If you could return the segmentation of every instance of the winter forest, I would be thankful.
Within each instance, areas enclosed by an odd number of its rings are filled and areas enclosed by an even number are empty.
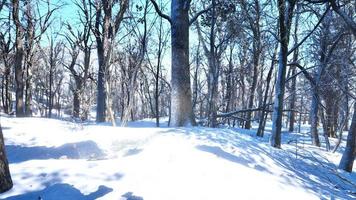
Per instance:
[[[356,199],[356,166],[353,165],[356,154],[356,2],[352,0],[0,0],[0,199],[17,200],[92,200],[96,199],[143,200],[293,199]]]

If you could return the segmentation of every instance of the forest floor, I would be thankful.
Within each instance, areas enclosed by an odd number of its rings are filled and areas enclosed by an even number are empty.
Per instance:
[[[345,140],[336,153],[325,152],[325,147],[318,148],[311,146],[307,125],[302,127],[302,133],[283,133],[281,150],[270,147],[268,141],[270,128],[268,123],[264,139],[255,136],[256,129],[248,130],[233,128],[219,128],[215,129],[199,127],[179,128],[168,128],[165,121],[160,128],[155,128],[154,120],[145,120],[128,124],[128,127],[113,127],[108,124],[82,123],[75,123],[63,120],[36,118],[14,118],[2,115],[1,119],[14,187],[9,191],[0,195],[0,199],[19,200],[60,200],[90,200],[94,199],[123,200],[187,200],[288,199],[306,200],[311,199],[356,199],[356,173],[346,173],[336,169],[345,145]],[[337,140],[331,140],[333,145]]]

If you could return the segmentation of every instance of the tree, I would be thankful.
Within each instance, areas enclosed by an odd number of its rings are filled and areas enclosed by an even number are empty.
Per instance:
[[[352,121],[350,127],[348,134],[346,146],[345,150],[340,161],[339,168],[349,172],[353,172],[352,171],[353,164],[356,156],[356,102],[354,105]],[[356,22],[352,20],[349,16],[344,13],[336,3],[335,0],[330,0],[333,10],[337,13],[343,18],[345,22],[352,32],[354,36],[355,38],[356,36]]]
[[[261,25],[260,21],[262,9],[258,0],[254,0],[252,5],[250,6],[246,0],[240,0],[240,3],[243,10],[243,12],[246,17],[253,36],[252,49],[252,55],[253,71],[252,82],[250,88],[250,93],[248,99],[248,108],[251,109],[253,108],[253,103],[254,101],[258,78],[261,53],[262,49],[261,38]],[[246,129],[250,129],[251,127],[251,122],[252,112],[247,112],[245,127]],[[253,8],[253,10],[249,11],[249,7]]]
[[[12,188],[13,185],[9,169],[8,161],[6,156],[4,139],[1,125],[0,123],[0,193],[7,191]],[[4,0],[0,2],[0,11],[1,11],[5,3],[5,0]]]
[[[73,95],[73,106],[72,117],[86,119],[87,117],[85,113],[81,112],[82,108],[82,103],[84,99],[83,95],[87,85],[87,82],[90,77],[90,68],[91,52],[93,44],[91,40],[91,31],[90,27],[92,26],[92,10],[89,4],[86,0],[77,1],[76,4],[80,11],[78,15],[80,19],[81,27],[76,30],[73,27],[68,21],[66,25],[69,33],[64,36],[69,44],[69,52],[71,56],[71,61],[68,65],[64,65],[70,72],[74,80],[74,84],[71,88]],[[80,52],[83,52],[84,56],[82,64],[77,60]]]
[[[285,87],[286,73],[288,52],[288,48],[290,32],[293,14],[294,12],[294,8],[296,4],[296,0],[278,0],[279,22],[279,40],[280,46],[278,62],[278,71],[276,83],[274,104],[273,108],[272,129],[272,134],[270,139],[270,143],[272,147],[280,148],[281,146],[282,117],[283,111],[284,97]]]
[[[13,76],[11,76],[12,67],[11,63],[13,58],[12,52],[13,46],[12,42],[11,25],[11,20],[12,22],[11,15],[10,16],[11,11],[9,9],[9,15],[5,22],[2,22],[1,25],[3,28],[3,30],[5,30],[5,26],[7,31],[1,31],[0,34],[0,50],[1,60],[4,67],[3,72],[3,74],[1,92],[2,99],[3,109],[6,114],[10,114],[12,111],[12,96],[10,91],[13,80]]]
[[[347,140],[346,147],[339,164],[338,168],[346,171],[351,172],[356,155],[356,104],[354,104],[354,113],[352,119],[351,125],[349,130]],[[308,2],[319,4],[317,3],[325,3],[329,4],[332,8],[344,21],[347,26],[351,31],[354,36],[355,38],[356,36],[356,22],[350,17],[342,10],[340,9],[340,5],[337,4],[336,0],[329,0],[325,1],[315,0],[308,0]],[[335,45],[338,42],[334,42]],[[329,56],[325,58],[329,59]],[[350,95],[348,92],[346,95]],[[329,55],[331,51],[329,51]]]
[[[354,111],[350,128],[348,134],[347,138],[347,142],[346,147],[339,164],[338,168],[352,173],[353,165],[356,155],[356,103],[354,103]]]
[[[33,77],[32,70],[34,62],[35,47],[40,41],[42,36],[46,31],[52,22],[52,16],[55,11],[60,8],[60,6],[56,6],[52,9],[49,0],[45,3],[47,4],[47,9],[44,14],[37,10],[38,13],[34,12],[34,8],[35,6],[39,7],[39,3],[35,1],[25,0],[25,10],[24,14],[26,21],[26,26],[23,28],[26,30],[24,34],[24,40],[25,48],[23,73],[24,77],[25,85],[25,116],[32,116],[32,90],[33,85],[32,81]],[[33,1],[38,5],[34,5]]]
[[[94,4],[96,14],[95,15],[95,27],[93,28],[93,32],[96,39],[97,46],[98,62],[99,66],[98,70],[97,93],[97,105],[96,122],[102,122],[106,121],[107,105],[108,97],[107,84],[108,86],[107,79],[109,75],[109,70],[111,61],[111,57],[114,39],[119,29],[120,25],[124,18],[124,14],[129,6],[129,0],[124,0],[120,1],[120,8],[117,14],[113,16],[112,10],[117,1],[109,0],[101,0],[103,1],[96,0]]]
[[[5,148],[4,139],[2,129],[0,123],[0,193],[4,192],[12,188],[13,185],[9,169],[8,162],[6,155]]]
[[[171,47],[172,51],[171,70],[171,107],[170,126],[178,126],[195,125],[195,119],[193,111],[192,97],[190,76],[189,55],[189,27],[201,14],[205,13],[208,9],[205,9],[199,12],[190,20],[189,19],[190,0],[171,0],[171,16],[164,14],[159,8],[158,4],[154,0],[150,0],[154,6],[157,13],[158,14],[169,22],[171,26]]]
[[[16,38],[15,45],[16,49],[14,65],[15,67],[15,71],[16,93],[16,116],[19,117],[24,117],[25,115],[25,110],[23,97],[24,91],[24,78],[23,80],[24,73],[22,65],[23,64],[24,52],[24,48],[23,39],[25,30],[24,29],[20,21],[20,13],[19,15],[20,7],[20,1],[18,0],[13,0],[12,3],[13,10],[12,11],[12,16],[16,29]]]

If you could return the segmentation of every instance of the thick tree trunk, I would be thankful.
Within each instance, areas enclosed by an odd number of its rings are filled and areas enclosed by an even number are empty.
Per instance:
[[[171,85],[172,89],[171,96],[171,117],[170,126],[178,126],[195,125],[195,121],[192,108],[192,96],[190,84],[190,77],[189,54],[189,16],[188,12],[190,5],[190,0],[172,0],[171,7],[171,17],[172,21],[171,28],[171,42],[172,54]]]
[[[107,98],[107,90],[105,82],[106,80],[107,63],[106,62],[105,55],[104,51],[105,51],[104,43],[101,39],[100,36],[97,36],[97,46],[98,62],[99,66],[98,71],[97,94],[97,100],[96,117],[96,121],[99,122],[105,122],[106,120],[106,110],[107,104],[106,106]],[[105,38],[105,34],[103,34],[104,36]],[[99,19],[97,20],[100,20],[100,16]],[[103,39],[106,40],[108,39]]]
[[[339,168],[340,169],[350,172],[352,172],[353,165],[356,155],[356,102],[354,105],[354,111],[350,128],[348,134],[346,146],[345,150],[340,161]]]
[[[77,87],[77,89],[73,91],[73,117],[75,118],[79,118],[80,116],[80,99],[81,93],[80,95],[80,91]]]
[[[0,123],[0,193],[7,191],[12,188],[13,185],[9,169],[8,161],[6,156],[4,140],[2,129]]]
[[[279,57],[278,73],[276,83],[275,93],[275,97],[273,109],[272,126],[272,134],[270,140],[271,146],[278,148],[282,147],[281,146],[281,139],[282,123],[283,105],[283,101],[285,89],[285,82],[287,58],[287,45],[286,45],[282,43],[280,48]]]
[[[26,52],[25,63],[26,77],[25,104],[25,115],[28,117],[32,116],[32,71],[33,59],[33,55],[34,37],[35,33],[33,21],[33,17],[32,10],[31,2],[32,1],[28,0],[24,3],[26,3],[26,14],[27,20],[26,35],[25,40],[26,38]]]
[[[24,73],[22,66],[23,62],[24,52],[23,42],[24,30],[21,24],[19,17],[19,2],[18,0],[14,0],[13,3],[13,18],[16,28],[16,39],[15,46],[16,48],[14,65],[15,71],[16,93],[16,116],[19,117],[23,117],[25,116],[24,103],[23,97],[24,89],[24,81],[23,77]]]

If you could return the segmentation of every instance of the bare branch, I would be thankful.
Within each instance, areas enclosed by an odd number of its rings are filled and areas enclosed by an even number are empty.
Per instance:
[[[150,0],[154,7],[157,14],[161,17],[165,19],[171,24],[172,24],[172,21],[170,17],[162,12],[159,7],[156,1],[154,0]]]
[[[120,10],[115,19],[115,33],[117,33],[117,32],[124,17],[123,17],[129,5],[129,1],[127,0],[121,0],[120,3]]]
[[[331,6],[336,13],[341,17],[351,30],[354,36],[356,37],[356,22],[351,19],[353,18],[350,18],[347,14],[342,11],[338,5],[336,5],[336,1],[334,0],[329,0],[329,1],[331,5]]]
[[[312,30],[297,44],[288,51],[287,55],[289,55],[294,51],[308,39],[311,35],[319,26],[330,9],[330,6],[328,6],[326,10],[322,16],[319,20],[317,24],[314,26],[313,30]]]
[[[210,5],[209,7],[203,10],[202,10],[194,15],[192,18],[191,20],[190,18],[189,25],[191,25],[196,21],[199,16],[205,13],[210,10],[213,6],[214,5]]]

